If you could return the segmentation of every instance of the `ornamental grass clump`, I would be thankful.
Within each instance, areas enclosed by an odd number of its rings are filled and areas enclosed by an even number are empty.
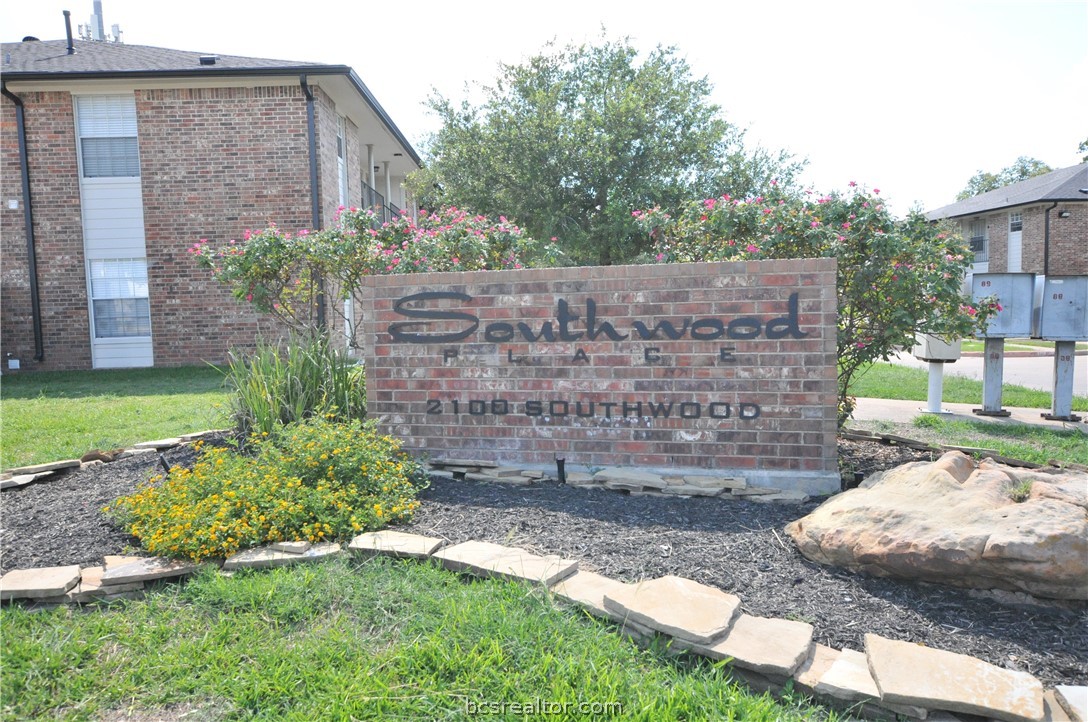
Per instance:
[[[242,437],[255,433],[271,434],[275,429],[315,416],[329,416],[339,421],[366,418],[365,372],[363,368],[342,349],[334,348],[325,334],[310,334],[277,344],[259,342],[255,351],[245,355],[231,352],[229,365],[225,373],[226,384],[231,393],[231,418]]]
[[[377,434],[371,422],[337,422],[321,416],[269,432],[253,435],[245,455],[227,447],[198,447],[199,458],[191,469],[175,467],[164,477],[153,477],[134,494],[118,499],[105,509],[152,554],[195,560],[229,556],[241,550],[273,542],[303,540],[313,542],[346,540],[355,534],[409,521],[419,504],[415,495],[428,481],[420,465],[400,450],[397,440]]]

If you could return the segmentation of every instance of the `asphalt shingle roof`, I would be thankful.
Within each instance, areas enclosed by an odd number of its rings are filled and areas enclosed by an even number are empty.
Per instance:
[[[11,77],[46,74],[87,74],[166,73],[189,72],[196,74],[203,72],[251,70],[267,71],[277,69],[318,68],[331,67],[315,63],[224,55],[209,52],[187,51],[127,44],[74,40],[75,54],[67,54],[67,40],[3,43],[0,52],[0,73]],[[199,58],[203,55],[217,55],[215,65],[200,65]]]
[[[1088,201],[1088,194],[1079,191],[1088,188],[1088,162],[1080,165],[1060,169],[994,190],[927,212],[926,217],[931,220],[981,214],[995,210],[1032,203],[1055,201]]]
[[[210,52],[179,50],[129,44],[73,40],[74,54],[68,55],[68,40],[8,42],[0,44],[0,77],[4,80],[40,81],[115,78],[180,77],[188,78],[286,74],[343,75],[373,110],[417,166],[423,165],[419,156],[366,86],[349,66],[318,63],[227,55]],[[201,65],[201,56],[215,56],[215,64]]]

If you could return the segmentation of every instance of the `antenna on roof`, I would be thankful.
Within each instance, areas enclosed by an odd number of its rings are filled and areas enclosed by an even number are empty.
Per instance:
[[[105,39],[104,23],[101,0],[94,0],[93,5],[94,12],[90,19],[90,29],[93,40],[101,42]]]
[[[119,25],[115,24],[111,26],[112,34],[106,35],[101,0],[94,0],[93,5],[94,12],[90,18],[88,24],[79,26],[79,37],[83,40],[102,42],[120,43],[122,32]]]

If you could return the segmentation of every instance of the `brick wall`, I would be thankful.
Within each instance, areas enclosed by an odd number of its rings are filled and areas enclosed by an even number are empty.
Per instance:
[[[1000,268],[1002,273],[1007,269],[1008,259],[1008,219],[1006,213],[988,215],[986,219],[987,235],[989,247],[989,272],[997,272]]]
[[[1088,275],[1088,202],[1068,202],[1059,204],[1050,211],[1050,269],[1052,275]],[[1045,210],[1049,204],[1015,208],[1022,214],[1022,272],[1042,274],[1046,257],[1045,230]],[[1001,273],[1008,271],[1008,211],[1002,211],[985,216],[989,241],[989,272]],[[971,219],[963,219],[960,224],[965,238],[969,235]],[[1070,211],[1070,217],[1062,219],[1057,215],[1062,211]]]
[[[1052,275],[1088,275],[1088,201],[1087,202],[1061,203],[1050,212],[1050,269]],[[1070,214],[1070,218],[1059,218],[1058,213],[1067,210]]]
[[[309,168],[305,98],[297,85],[280,87],[141,90],[136,93],[155,364],[165,366],[222,361],[230,347],[251,348],[258,334],[275,337],[281,330],[270,318],[254,313],[194,261],[187,249],[202,237],[217,245],[240,238],[245,228],[262,229],[272,222],[290,231],[311,227]]]
[[[364,303],[368,407],[386,430],[436,458],[471,458],[552,466],[557,455],[573,467],[634,466],[651,468],[731,470],[768,485],[817,491],[837,490],[835,331],[835,265],[831,259],[792,261],[557,269],[379,277],[371,280]],[[441,309],[455,316],[445,320],[409,318],[394,308],[399,298],[425,292],[465,293],[473,299],[434,298],[403,305],[431,314]],[[678,339],[640,337],[636,320],[650,330],[665,320],[684,333]],[[462,340],[433,341],[432,334],[468,331],[475,316],[480,327]],[[553,340],[526,341],[521,328],[537,336],[549,322]],[[794,328],[787,320],[793,293],[796,305]],[[428,335],[424,343],[394,333]]]
[[[26,201],[22,193],[15,105],[5,97],[2,101],[2,172],[3,200],[0,216],[0,249],[3,269],[0,284],[0,352],[20,360],[22,369],[56,369],[89,368],[91,364],[89,315],[87,297],[73,109],[69,92],[27,92],[18,94],[24,104],[34,216],[34,225],[39,291],[41,301],[44,357],[42,364],[33,363],[34,347],[31,316],[24,209]],[[7,200],[18,199],[18,209],[9,209]]]

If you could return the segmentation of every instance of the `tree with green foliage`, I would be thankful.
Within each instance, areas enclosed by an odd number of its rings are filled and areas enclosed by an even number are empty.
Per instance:
[[[964,200],[971,197],[1040,175],[1050,172],[1054,169],[1038,159],[1021,156],[1011,165],[996,173],[979,171],[969,180],[965,188],[956,196],[957,200]]]
[[[1088,138],[1079,144],[1078,148],[1078,152],[1086,154],[1081,158],[1082,162],[1088,162]]]
[[[837,259],[837,291],[838,313],[837,345],[840,425],[850,416],[854,403],[850,390],[856,376],[876,360],[887,360],[900,349],[912,347],[917,334],[926,333],[954,339],[972,335],[999,307],[992,298],[977,304],[961,290],[973,256],[952,228],[930,223],[916,210],[900,221],[890,214],[876,189],[868,193],[854,187],[850,193],[819,196],[774,188],[764,196],[737,198],[726,196],[688,202],[676,216],[657,208],[632,214],[655,241],[657,262],[690,262],[829,257]]]
[[[520,65],[502,65],[494,85],[481,87],[484,99],[480,107],[435,95],[429,103],[443,126],[429,141],[426,167],[409,181],[422,206],[452,205],[491,215],[503,214],[521,223],[534,238],[555,238],[573,262],[606,265],[631,261],[649,249],[648,241],[632,221],[630,210],[655,205],[674,207],[687,198],[727,191],[741,194],[760,191],[773,179],[789,183],[803,166],[784,153],[745,149],[742,132],[723,118],[719,107],[709,101],[711,86],[706,78],[697,78],[675,48],[658,47],[644,56],[627,40],[603,41],[597,44],[546,50]]]

